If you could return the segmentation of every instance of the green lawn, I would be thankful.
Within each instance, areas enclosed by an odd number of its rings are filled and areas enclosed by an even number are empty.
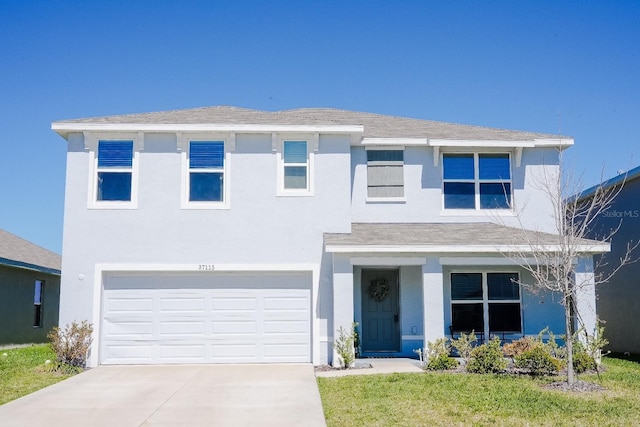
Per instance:
[[[594,375],[581,375],[580,380],[595,382],[605,387],[607,391],[590,393],[569,393],[542,389],[541,385],[558,380],[558,378],[533,379],[525,376],[478,375],[454,373],[429,373],[351,376],[332,378],[317,378],[328,426],[441,426],[462,425],[485,426],[499,425],[518,426],[534,425],[563,426],[623,426],[640,425],[640,364],[634,361],[606,358],[604,362],[606,369],[600,380]]]
[[[44,369],[46,360],[55,360],[55,355],[48,344],[44,344],[21,348],[0,350],[0,405],[48,386],[69,377],[71,375],[62,375],[52,372],[46,372]]]

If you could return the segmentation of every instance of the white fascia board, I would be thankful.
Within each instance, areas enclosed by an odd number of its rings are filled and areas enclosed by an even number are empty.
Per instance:
[[[371,146],[427,146],[428,142],[427,138],[362,138],[361,142],[356,145]]]
[[[568,147],[574,145],[574,139],[570,138],[552,138],[548,139],[534,139],[536,147]]]
[[[455,140],[433,139],[429,139],[429,145],[435,147],[479,147],[485,148],[489,147],[494,148],[531,148],[536,147],[535,141],[510,141],[488,140]]]
[[[528,245],[502,245],[498,246],[490,245],[393,245],[386,246],[374,245],[349,246],[341,245],[326,245],[325,250],[330,253],[438,253],[442,254],[461,253],[493,254],[514,253],[529,253],[542,251],[552,253],[560,252],[562,248],[558,245],[542,245],[536,248],[532,248]],[[610,244],[606,243],[600,243],[598,244],[578,246],[576,252],[586,254],[590,254],[601,253],[610,251]]]
[[[220,132],[253,133],[292,132],[343,134],[363,133],[365,128],[361,125],[292,125],[270,124],[147,124],[125,123],[83,123],[53,122],[51,128],[60,135],[64,137],[73,132],[127,132],[131,131],[155,133],[165,132],[169,133],[176,132]]]

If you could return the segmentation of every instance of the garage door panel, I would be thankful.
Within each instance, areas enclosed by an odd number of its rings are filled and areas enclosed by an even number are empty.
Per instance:
[[[180,312],[203,313],[205,312],[205,298],[203,297],[199,298],[186,294],[181,296],[160,297],[160,312]]]
[[[204,335],[205,331],[205,320],[196,321],[176,320],[174,321],[160,321],[158,334],[160,338],[164,339],[173,337],[174,336],[195,336],[200,337]]]
[[[288,296],[283,296],[281,297],[264,297],[264,307],[266,311],[284,311],[308,311],[308,299],[299,297]]]
[[[108,300],[108,311],[111,313],[151,313],[153,310],[153,298],[126,298],[126,294],[121,297],[113,297]]]
[[[257,299],[254,297],[242,297],[230,296],[228,297],[213,297],[211,307],[212,311],[254,311],[257,306]]]
[[[309,325],[307,321],[264,321],[264,334],[307,334],[309,331]]]
[[[123,320],[116,322],[105,322],[106,334],[111,337],[121,339],[153,339],[153,323],[150,321],[133,321]]]
[[[153,347],[151,344],[141,345],[133,345],[129,344],[125,345],[112,345],[114,344],[105,346],[103,350],[105,353],[103,363],[110,364],[125,364],[148,363],[148,361],[152,359],[153,353]]]
[[[256,335],[258,327],[257,326],[257,322],[253,320],[247,321],[223,320],[225,321],[214,321],[210,322],[213,335],[223,335],[246,334]]]

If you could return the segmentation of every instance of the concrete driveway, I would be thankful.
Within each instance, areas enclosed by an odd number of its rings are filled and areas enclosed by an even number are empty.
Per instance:
[[[282,364],[278,365],[174,365],[152,366],[103,366],[93,369],[24,397],[0,406],[0,426],[133,426],[326,426],[313,366],[300,364]]]

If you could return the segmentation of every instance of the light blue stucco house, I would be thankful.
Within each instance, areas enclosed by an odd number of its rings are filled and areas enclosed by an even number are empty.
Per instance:
[[[514,249],[526,249],[520,228],[534,230],[539,241],[552,252],[557,240],[550,214],[552,206],[536,183],[542,175],[558,172],[558,153],[573,144],[571,137],[497,129],[321,108],[268,112],[232,107],[206,108],[57,121],[51,127],[68,142],[60,323],[89,319],[96,329],[88,364],[309,362],[317,365],[335,362],[332,345],[338,329],[358,322],[363,356],[414,356],[413,351],[440,337],[468,329],[508,339],[537,333],[544,328],[563,331],[563,309],[554,295],[532,294],[515,283],[530,280],[523,269],[502,254]],[[590,290],[579,297],[578,306],[587,322],[592,322],[596,295]],[[592,255],[586,253],[577,273],[589,278]]]

